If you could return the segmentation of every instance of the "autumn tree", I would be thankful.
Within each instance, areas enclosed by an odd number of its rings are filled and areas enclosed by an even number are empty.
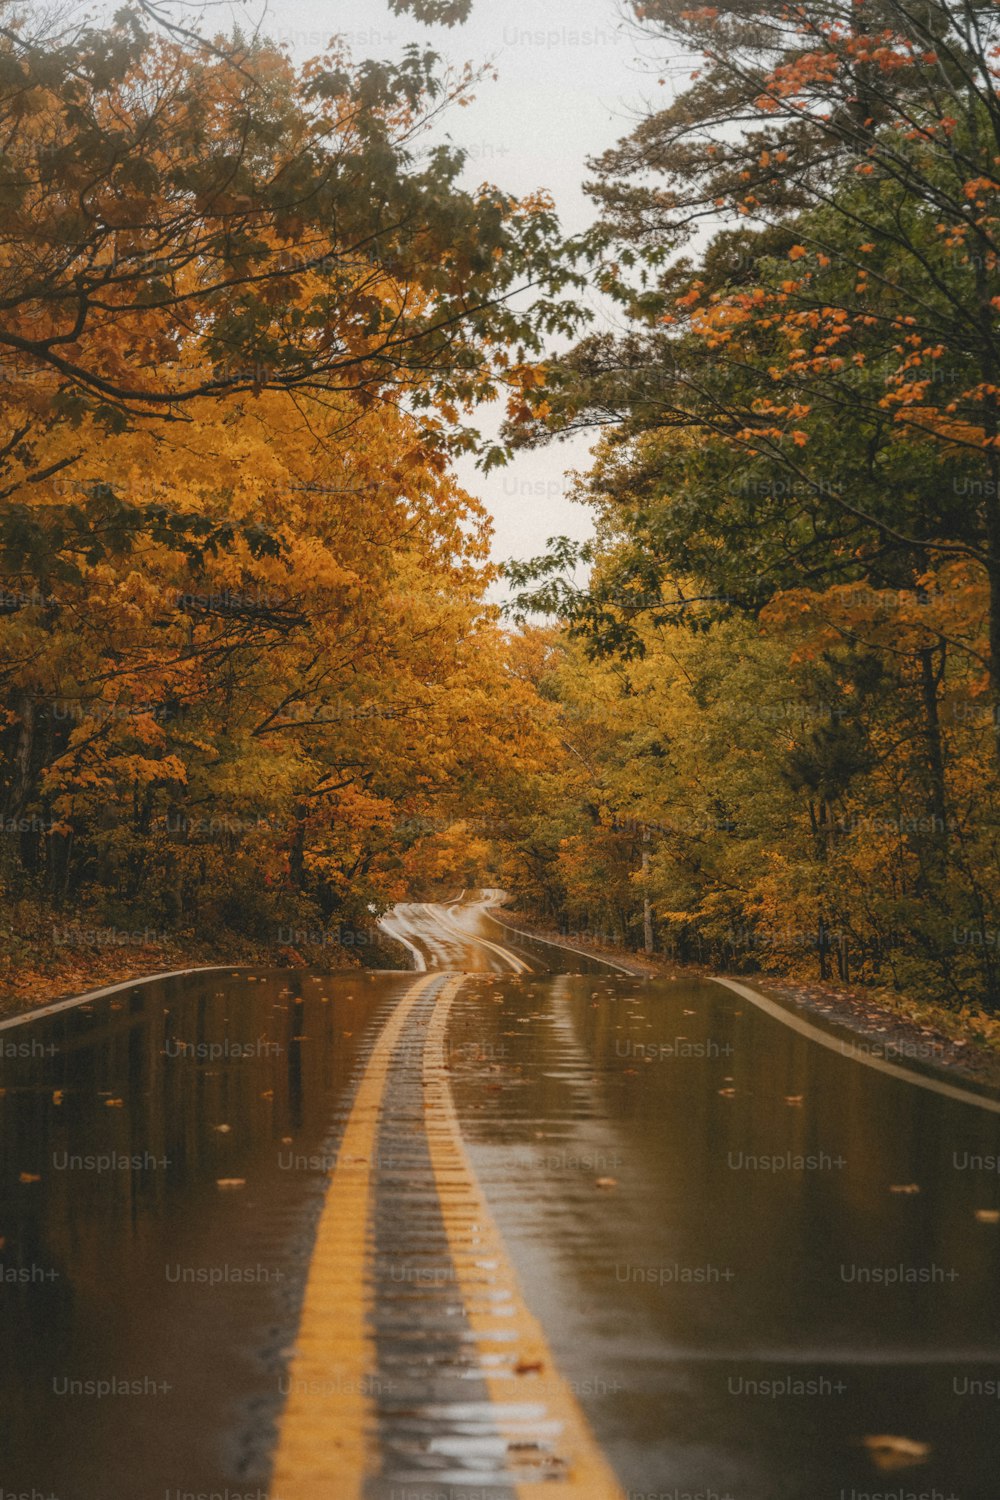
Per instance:
[[[695,433],[713,457],[686,470],[684,491],[659,510],[655,539],[640,519],[636,570],[649,576],[660,544],[669,567],[708,568],[716,595],[755,608],[790,581],[825,583],[871,575],[876,585],[914,588],[931,558],[964,557],[989,581],[991,633],[999,620],[995,361],[997,104],[990,58],[994,18],[982,7],[870,5],[807,5],[787,11],[758,5],[682,10],[670,4],[642,7],[642,21],[705,60],[692,86],[600,161],[592,191],[603,213],[592,240],[605,286],[627,306],[634,328],[626,336],[595,335],[551,367],[543,390],[514,413],[527,440],[577,426],[612,425],[623,438],[662,429]],[[657,483],[644,454],[631,469],[640,497]],[[1000,661],[998,643],[990,634],[989,663]]]
[[[457,186],[463,154],[450,148],[415,151],[427,114],[462,96],[470,79],[441,77],[436,56],[411,48],[399,63],[351,62],[337,48],[299,69],[267,42],[212,41],[176,24],[171,6],[126,5],[107,29],[74,28],[40,37],[6,4],[0,43],[0,354],[7,435],[2,447],[3,545],[9,560],[70,559],[79,549],[176,522],[168,509],[151,513],[139,497],[102,492],[43,512],[30,503],[36,485],[78,464],[72,444],[55,459],[39,457],[39,441],[55,422],[66,429],[86,419],[111,435],[138,423],[184,424],[193,402],[267,390],[352,394],[362,406],[406,403],[443,446],[469,446],[475,439],[459,413],[505,378],[511,345],[536,343],[539,329],[564,317],[550,297],[562,277],[548,253],[556,227],[543,202],[520,204],[489,185],[471,193]],[[532,310],[514,313],[510,294],[528,282],[537,288]]]
[[[511,569],[522,609],[541,608],[562,615],[599,674],[682,658],[694,683],[699,660],[716,661],[704,691],[681,689],[688,702],[658,706],[672,761],[689,757],[716,718],[713,673],[719,668],[710,641],[733,628],[743,656],[758,632],[774,649],[771,669],[802,708],[760,749],[759,775],[734,781],[721,846],[751,855],[745,864],[713,856],[688,885],[667,880],[657,897],[661,924],[688,923],[704,942],[719,944],[711,912],[730,906],[755,933],[770,927],[769,955],[779,909],[795,915],[794,931],[839,932],[869,975],[1000,996],[987,937],[997,914],[998,532],[995,203],[999,144],[993,10],[934,2],[915,12],[893,2],[687,8],[652,2],[636,10],[640,24],[695,61],[693,79],[597,164],[591,185],[601,215],[589,242],[596,275],[627,318],[626,331],[597,333],[550,360],[511,406],[511,426],[522,442],[591,428],[605,434],[579,493],[594,506],[598,536],[582,549],[560,542],[547,558]],[[690,784],[663,777],[645,817],[661,828],[652,867],[663,875],[674,858],[673,811],[690,803]],[[788,828],[755,829],[749,796],[768,804],[777,778],[793,819]],[[758,739],[745,723],[735,745],[715,744],[726,765]],[[956,933],[980,934],[976,950],[956,951]],[[592,570],[581,589],[567,566],[582,560]],[[771,683],[739,688],[767,703]],[[817,938],[814,955],[829,973],[833,959]]]
[[[127,926],[140,919],[209,937],[235,930],[268,946],[284,931],[368,928],[378,910],[406,891],[406,851],[426,830],[489,815],[492,797],[531,744],[529,715],[511,742],[519,685],[505,670],[505,643],[485,594],[488,518],[453,477],[448,455],[476,444],[466,414],[518,371],[543,330],[566,316],[550,298],[564,278],[549,256],[556,225],[544,201],[518,202],[488,184],[471,193],[458,186],[461,152],[416,149],[427,114],[462,96],[470,80],[439,78],[434,57],[410,50],[398,64],[352,63],[337,49],[298,70],[278,47],[196,34],[171,5],[134,3],[102,31],[85,26],[39,35],[7,5],[0,15],[0,111],[7,148],[0,174],[0,401],[7,426],[0,512],[0,754],[1,882],[33,900]],[[459,19],[461,5],[420,5],[424,19]],[[528,281],[536,292],[515,311],[510,296]]]

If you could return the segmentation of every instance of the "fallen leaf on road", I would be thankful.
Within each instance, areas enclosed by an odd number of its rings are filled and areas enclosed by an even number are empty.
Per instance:
[[[888,1471],[916,1466],[925,1463],[931,1454],[931,1445],[903,1437],[888,1435],[865,1436],[863,1441],[874,1463],[880,1470]]]

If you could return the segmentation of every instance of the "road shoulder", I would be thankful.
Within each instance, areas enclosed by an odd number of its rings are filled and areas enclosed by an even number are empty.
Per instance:
[[[888,991],[839,986],[764,973],[719,975],[706,966],[679,964],[662,955],[639,955],[626,948],[573,935],[572,943],[504,906],[501,919],[511,927],[537,940],[618,964],[636,977],[675,979],[729,978],[744,983],[792,1013],[803,1013],[817,1024],[876,1057],[882,1057],[916,1073],[944,1078],[992,1097],[1000,1097],[1000,1043],[994,1044],[978,1030],[976,1020],[938,1006],[921,1005]]]

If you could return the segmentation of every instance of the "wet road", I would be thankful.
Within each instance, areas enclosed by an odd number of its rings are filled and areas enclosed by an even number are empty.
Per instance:
[[[0,1031],[0,1306],[5,1347],[0,1406],[0,1489],[68,1500],[254,1495],[255,1500],[499,1500],[537,1494],[750,1500],[859,1500],[876,1495],[995,1500],[1000,1458],[1000,1116],[881,1074],[807,1038],[718,983],[638,980],[510,933],[477,901],[399,909],[393,925],[427,965],[422,974],[213,973],[144,985]]]
[[[540,971],[590,973],[627,972],[611,961],[594,959],[578,949],[557,947],[512,928],[502,917],[501,891],[465,892],[449,903],[401,903],[381,921],[382,930],[405,947],[419,972],[438,969],[505,974],[521,974]]]

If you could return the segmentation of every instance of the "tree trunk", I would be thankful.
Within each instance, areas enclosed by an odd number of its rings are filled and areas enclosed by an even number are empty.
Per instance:
[[[36,722],[36,707],[31,694],[26,691],[19,695],[14,709],[20,721],[20,730],[13,758],[13,774],[7,809],[8,814],[13,817],[21,817],[30,801],[32,788]]]
[[[649,897],[647,885],[650,855],[648,845],[650,838],[650,830],[646,827],[643,832],[643,845],[641,866],[643,879],[643,920],[644,952],[650,956],[654,950],[653,911]]]
[[[295,823],[289,857],[289,868],[291,881],[298,890],[304,889],[304,859],[306,824],[308,808],[305,804],[297,804],[294,815]]]
[[[946,872],[948,859],[948,822],[944,748],[939,714],[938,689],[944,666],[944,646],[941,650],[941,673],[934,670],[934,648],[927,648],[920,651],[921,686],[923,702],[929,776],[927,806],[932,822],[931,834],[926,846],[932,855],[934,874],[942,877]]]

